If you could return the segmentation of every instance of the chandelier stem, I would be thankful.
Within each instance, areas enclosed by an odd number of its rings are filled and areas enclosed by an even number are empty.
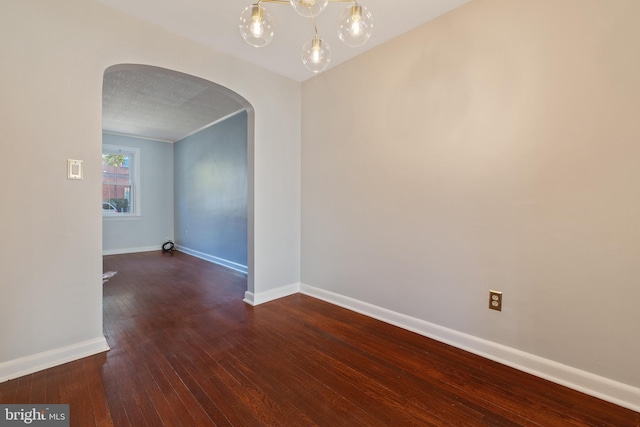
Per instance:
[[[315,15],[312,14],[311,17],[314,29],[314,31],[317,38],[318,35],[318,31],[316,22]]]

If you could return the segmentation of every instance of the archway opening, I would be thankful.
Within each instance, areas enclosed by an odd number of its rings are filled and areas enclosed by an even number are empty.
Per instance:
[[[247,274],[247,290],[253,290],[253,148],[254,122],[253,109],[247,100],[228,88],[198,77],[154,66],[133,64],[118,64],[105,69],[103,84],[103,211],[103,255],[159,250],[167,240],[173,241],[178,250]]]

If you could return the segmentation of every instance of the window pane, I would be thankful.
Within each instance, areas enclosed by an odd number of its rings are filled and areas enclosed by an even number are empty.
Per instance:
[[[103,211],[107,211],[121,213],[132,213],[131,204],[131,196],[132,192],[131,185],[128,184],[124,185],[119,184],[103,183],[102,189],[103,207]],[[105,204],[109,205],[107,208]]]
[[[133,154],[121,152],[104,152],[102,156],[103,183],[102,190],[102,205],[104,214],[125,214],[134,212],[134,207],[132,203],[133,190],[132,173],[131,167]]]

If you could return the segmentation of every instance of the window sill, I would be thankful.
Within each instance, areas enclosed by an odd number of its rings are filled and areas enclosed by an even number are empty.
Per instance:
[[[140,220],[142,217],[142,215],[137,215],[133,214],[135,215],[103,215],[103,220],[114,221],[118,221],[122,220],[123,221]]]

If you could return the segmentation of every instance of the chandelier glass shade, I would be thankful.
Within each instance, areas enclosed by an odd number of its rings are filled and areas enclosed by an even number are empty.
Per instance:
[[[325,42],[316,34],[313,39],[306,43],[302,49],[302,61],[306,68],[316,73],[322,71],[329,65],[331,58],[331,53],[329,45]]]
[[[318,15],[325,9],[328,4],[329,0],[290,0],[290,3],[294,8],[298,14],[304,17],[314,17]]]
[[[350,47],[357,47],[365,44],[371,36],[373,23],[373,19],[369,11],[365,7],[355,4],[344,9],[339,18],[338,33],[340,40]]]
[[[272,39],[274,34],[273,29],[273,20],[270,14],[259,4],[253,4],[245,8],[241,14],[240,19],[240,30],[243,37],[247,43],[255,47],[259,47],[266,46]]]
[[[246,7],[241,14],[239,28],[242,36],[247,43],[256,47],[263,47],[270,43],[274,34],[272,17],[263,6],[264,3],[287,4],[292,6],[300,16],[311,18],[315,36],[302,47],[302,62],[306,68],[315,73],[322,71],[328,66],[331,60],[331,51],[328,43],[319,36],[315,18],[325,9],[330,2],[351,3],[342,12],[339,17],[338,27],[338,38],[349,47],[356,47],[361,46],[367,42],[371,36],[373,25],[373,17],[366,7],[360,5],[354,0],[259,0],[254,4]]]

